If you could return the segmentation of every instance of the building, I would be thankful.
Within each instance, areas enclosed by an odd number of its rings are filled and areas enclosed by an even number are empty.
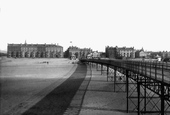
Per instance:
[[[131,58],[135,58],[135,51],[134,47],[116,47],[117,52],[117,56],[120,57]]]
[[[166,51],[162,51],[164,52],[161,52],[161,57],[164,58],[170,58],[170,52]]]
[[[99,52],[100,54],[100,58],[106,58],[106,53],[104,52]]]
[[[27,58],[58,58],[63,57],[63,47],[55,44],[30,44],[24,43],[26,44],[8,44],[7,49],[7,55],[8,57]]]
[[[87,55],[88,60],[89,59],[100,59],[101,57],[101,52],[95,51],[92,52]]]
[[[143,47],[141,50],[137,50],[135,53],[135,57],[138,58],[146,58],[148,55],[148,53],[144,51]]]
[[[109,58],[113,58],[118,59],[122,58],[120,59],[125,58],[135,58],[135,51],[134,47],[116,47],[118,46],[114,47],[109,47],[108,45],[105,49],[106,57]]]
[[[105,49],[106,57],[109,58],[116,58],[117,56],[116,48],[115,47],[111,47],[107,46]]]
[[[91,53],[92,51],[92,49],[88,48],[82,48],[82,49],[75,46],[70,46],[65,52],[65,56],[63,57],[69,58],[73,58],[71,57],[76,58],[87,58],[87,55]]]
[[[7,52],[2,50],[0,50],[0,57],[7,56]]]
[[[91,53],[92,51],[92,49],[88,48],[84,48],[80,49],[80,57],[78,58],[87,58],[87,55]]]
[[[79,56],[80,50],[81,49],[75,46],[71,46],[65,51],[64,56],[66,58],[71,58],[69,59],[74,58],[78,58]]]

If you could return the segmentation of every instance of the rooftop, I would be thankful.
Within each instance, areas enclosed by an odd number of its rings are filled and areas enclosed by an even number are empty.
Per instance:
[[[8,46],[44,46],[49,47],[47,46],[52,47],[50,46],[57,47],[63,47],[61,46],[57,44],[58,45],[54,44],[45,44],[47,43],[43,44],[15,44],[11,43],[13,44],[8,44]]]

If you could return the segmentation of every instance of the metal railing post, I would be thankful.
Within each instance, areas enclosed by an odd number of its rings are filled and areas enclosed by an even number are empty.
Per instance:
[[[114,66],[114,93],[116,89],[115,85],[116,87],[116,79],[117,75],[116,77],[117,67]]]
[[[103,64],[101,64],[101,74],[102,76],[103,68]]]
[[[137,82],[137,86],[138,98],[138,115],[140,115],[140,82]]]
[[[129,95],[129,79],[128,81],[129,75],[128,70],[126,70],[126,87],[127,97],[126,95],[127,99],[127,114],[129,111],[129,103],[128,99]]]
[[[107,65],[107,81],[108,81],[109,69],[109,65]]]
[[[164,99],[164,85],[165,84],[161,83],[161,115],[164,115],[164,110],[165,106]]]

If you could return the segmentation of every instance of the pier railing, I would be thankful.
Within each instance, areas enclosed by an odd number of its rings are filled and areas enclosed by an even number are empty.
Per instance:
[[[105,65],[114,66],[121,68],[123,68],[127,70],[132,71],[135,73],[140,74],[145,76],[150,77],[156,80],[160,80],[158,81],[163,82],[167,84],[170,84],[170,63],[154,61],[155,62],[143,61],[139,61],[125,60],[111,59],[113,60],[103,59],[83,59],[80,61],[87,62],[91,62]]]
[[[109,71],[108,67],[109,68],[113,68],[114,72],[115,73],[113,77],[116,77],[116,72],[117,72],[121,73],[126,76],[126,82],[127,102],[127,112],[129,112],[129,100],[134,101],[133,103],[136,108],[133,109],[138,111],[138,115],[148,113],[157,113],[163,115],[169,115],[170,113],[170,63],[154,61],[155,62],[143,61],[126,60],[110,59],[82,59],[79,61],[90,63],[96,63],[97,65],[101,65],[101,72],[103,67],[103,66],[107,67],[107,76]],[[132,83],[133,85],[133,90],[136,86],[136,90],[135,90],[131,93],[129,93],[129,89],[132,88]],[[147,108],[149,103],[153,106],[150,110]],[[134,91],[137,91],[137,95],[133,96],[132,97],[133,92],[135,95]],[[136,104],[135,106],[135,103],[135,98],[138,100]]]

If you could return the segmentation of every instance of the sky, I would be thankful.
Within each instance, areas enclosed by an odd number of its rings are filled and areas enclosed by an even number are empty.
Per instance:
[[[106,46],[130,47],[134,47],[135,49],[139,49],[143,48],[148,51],[170,51],[170,0],[0,0],[0,50],[7,50],[7,43],[14,43],[18,44],[26,42],[35,44],[39,43],[40,44],[53,44],[57,43],[63,47],[64,51],[70,46],[76,46],[82,48],[91,48],[95,51],[105,51]]]

